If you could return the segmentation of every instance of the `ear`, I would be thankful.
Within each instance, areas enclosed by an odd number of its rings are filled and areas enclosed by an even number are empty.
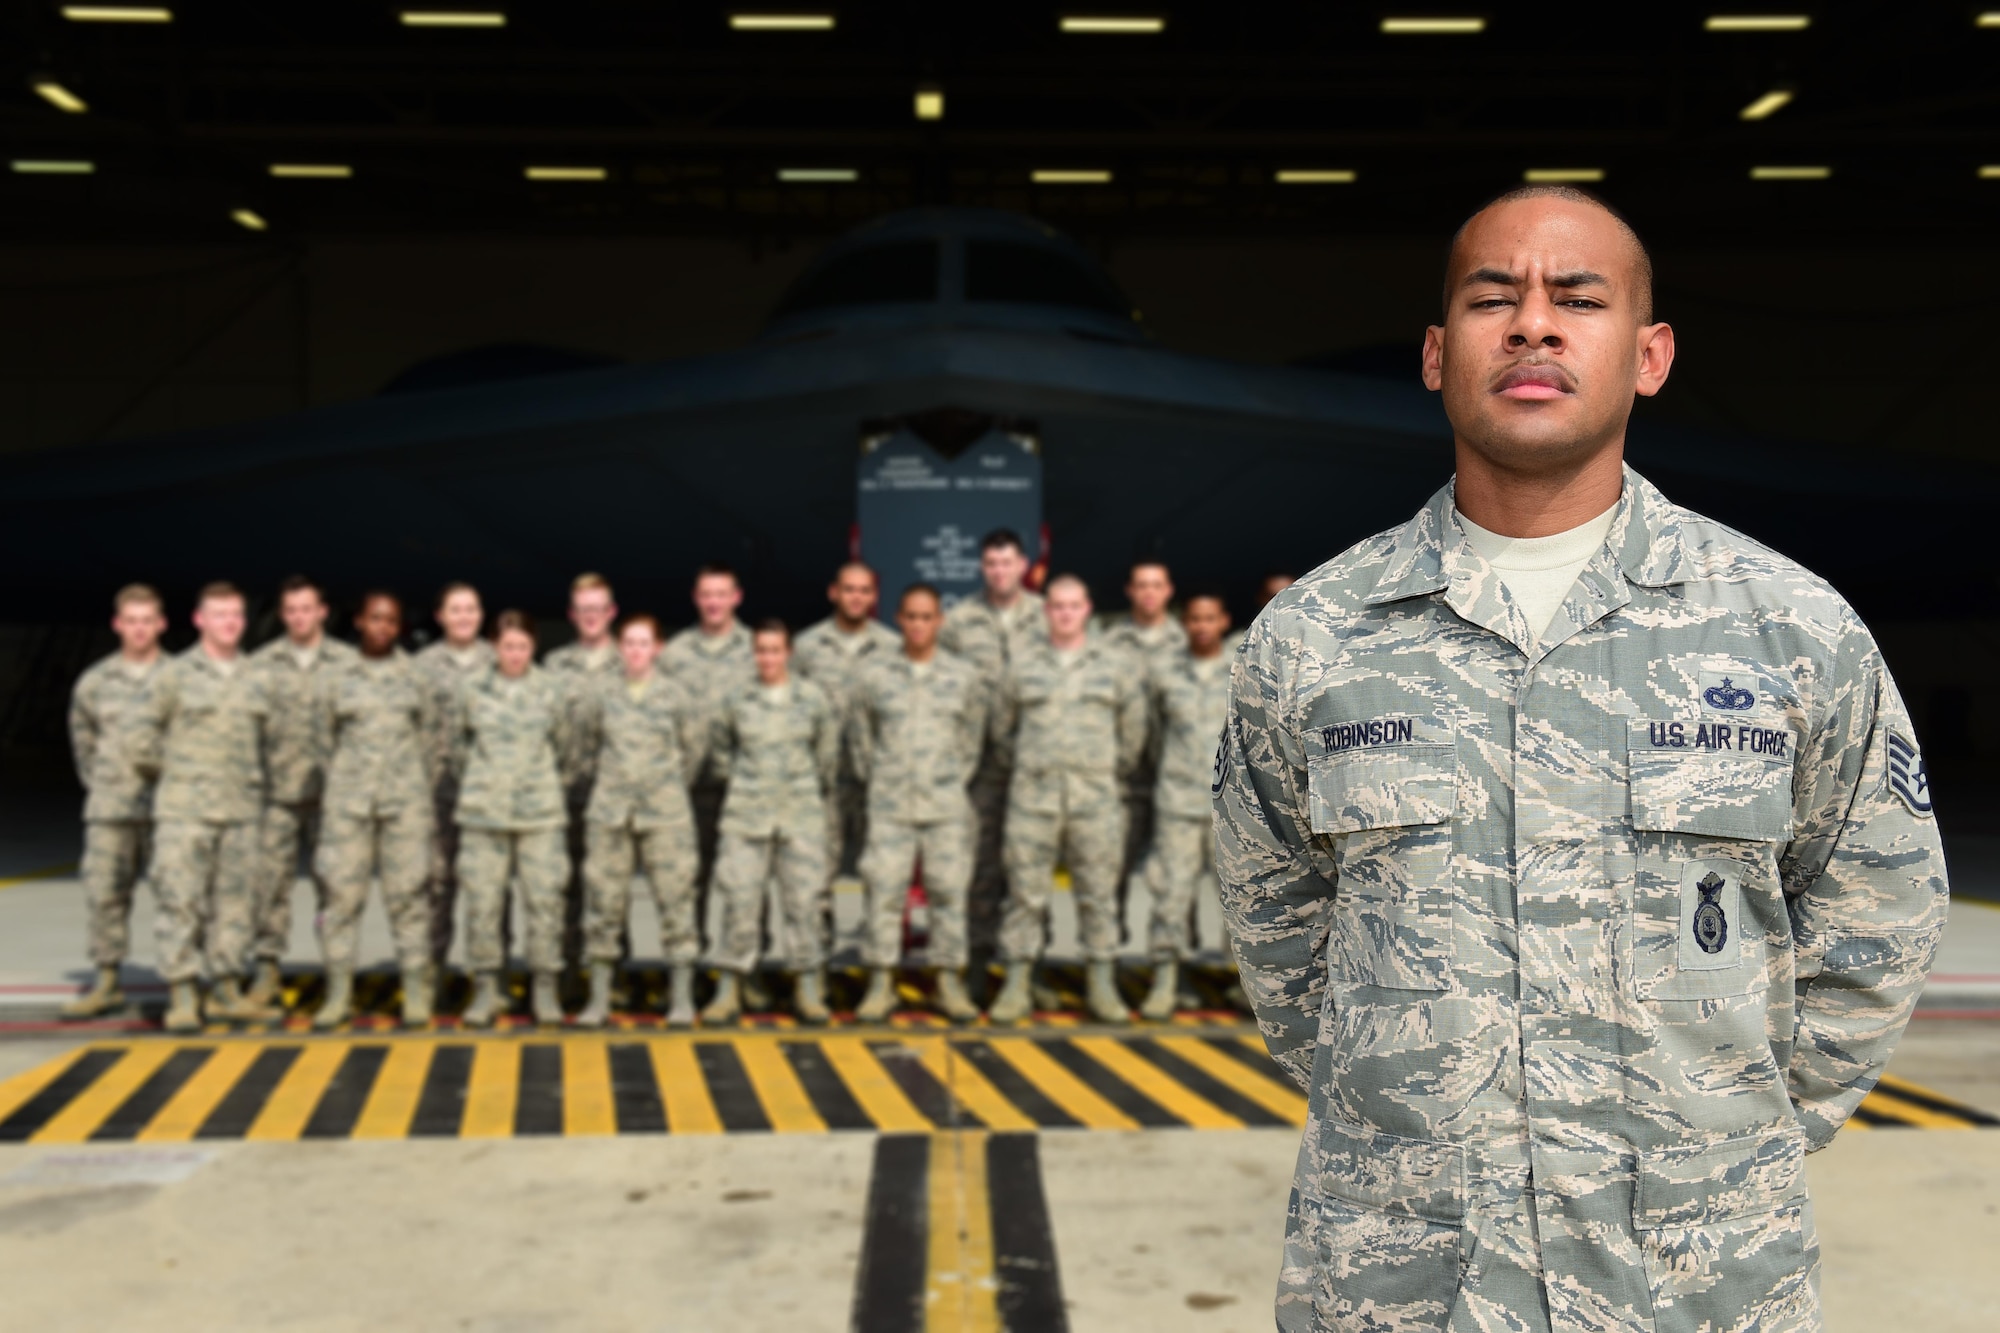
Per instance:
[[[1665,385],[1674,359],[1675,347],[1674,333],[1670,325],[1663,322],[1641,327],[1638,332],[1638,375],[1635,392],[1640,396],[1650,397],[1659,393]]]
[[[1442,386],[1443,366],[1443,342],[1444,328],[1434,325],[1426,328],[1422,350],[1422,377],[1425,387],[1432,392],[1439,392]]]

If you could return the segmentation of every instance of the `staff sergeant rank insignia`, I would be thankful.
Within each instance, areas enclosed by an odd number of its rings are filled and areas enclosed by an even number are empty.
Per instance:
[[[1722,952],[1728,940],[1728,924],[1719,897],[1727,882],[1711,870],[1696,884],[1702,900],[1693,913],[1692,930],[1696,944],[1704,952],[1712,955]]]
[[[1893,730],[1887,736],[1887,772],[1890,788],[1914,814],[1924,818],[1932,814],[1933,808],[1926,765],[1913,743]]]

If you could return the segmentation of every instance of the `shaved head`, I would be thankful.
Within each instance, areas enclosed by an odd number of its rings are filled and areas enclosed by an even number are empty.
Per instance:
[[[1643,325],[1653,323],[1653,294],[1654,272],[1649,252],[1631,224],[1619,211],[1591,192],[1570,185],[1542,184],[1514,188],[1488,201],[1466,219],[1454,233],[1446,257],[1443,288],[1444,307],[1449,310],[1454,290],[1462,276],[1460,246],[1468,231],[1478,219],[1492,210],[1521,201],[1548,198],[1586,206],[1600,211],[1612,220],[1629,246],[1632,269],[1632,291],[1638,322]]]

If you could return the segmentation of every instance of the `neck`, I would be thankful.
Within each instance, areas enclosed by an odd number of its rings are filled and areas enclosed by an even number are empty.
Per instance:
[[[645,668],[637,672],[626,671],[626,680],[630,683],[642,683],[650,679],[653,673],[653,666],[649,663]]]
[[[936,651],[935,641],[919,647],[906,641],[903,647],[904,657],[913,662],[920,663],[929,662],[934,658]]]
[[[835,626],[840,632],[851,635],[861,632],[867,624],[867,616],[851,619],[837,612],[834,617]]]
[[[1219,640],[1205,646],[1190,642],[1189,651],[1191,657],[1203,660],[1214,659],[1222,654],[1222,645]]]
[[[1483,456],[1460,439],[1456,446],[1455,507],[1478,525],[1502,536],[1521,538],[1547,537],[1580,526],[1617,504],[1623,488],[1623,434],[1585,458],[1547,469],[1528,471],[1511,469]]]
[[[706,621],[700,622],[699,627],[702,633],[710,637],[719,637],[727,634],[733,626],[734,620],[733,616],[722,621],[712,624]]]
[[[394,647],[393,643],[375,646],[370,645],[364,642],[361,647],[362,654],[371,659],[377,660],[387,658],[392,654]]]
[[[315,630],[308,637],[288,636],[289,643],[293,648],[302,650],[317,648],[323,640],[323,631]]]
[[[580,635],[577,641],[579,646],[585,650],[593,652],[600,651],[610,646],[610,640],[608,635],[601,635],[593,638]]]
[[[1150,629],[1157,627],[1165,621],[1166,617],[1164,609],[1149,614],[1136,609],[1130,611],[1130,620],[1137,628]]]
[[[462,652],[471,648],[479,641],[476,632],[461,638],[452,636],[448,632],[444,640],[446,646],[453,650]]]
[[[218,661],[232,661],[237,655],[237,647],[233,645],[223,645],[204,638],[201,642],[201,648],[205,655]]]
[[[516,670],[511,670],[503,666],[499,669],[499,673],[504,679],[517,680],[524,678],[527,673],[528,668],[524,666]]]
[[[1087,633],[1078,633],[1070,636],[1059,636],[1052,634],[1050,640],[1051,646],[1059,651],[1074,651],[1084,646],[1087,640]]]
[[[135,650],[121,646],[121,656],[127,662],[136,665],[143,665],[150,664],[159,657],[159,649],[156,643],[142,650]]]
[[[1006,610],[1012,607],[1021,597],[1021,589],[1017,587],[1003,596],[990,588],[984,593],[989,606],[997,610]]]
[[[780,671],[772,676],[763,678],[762,683],[768,687],[778,687],[789,683],[789,673],[785,671]]]

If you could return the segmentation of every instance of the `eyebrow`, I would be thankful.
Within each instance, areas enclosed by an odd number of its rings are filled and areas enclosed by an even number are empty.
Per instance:
[[[1551,275],[1547,285],[1553,288],[1572,289],[1588,286],[1608,287],[1610,283],[1604,275],[1593,271],[1581,270]],[[1521,281],[1517,276],[1506,271],[1488,267],[1475,270],[1468,274],[1461,286],[1470,287],[1486,285],[1519,286]]]

